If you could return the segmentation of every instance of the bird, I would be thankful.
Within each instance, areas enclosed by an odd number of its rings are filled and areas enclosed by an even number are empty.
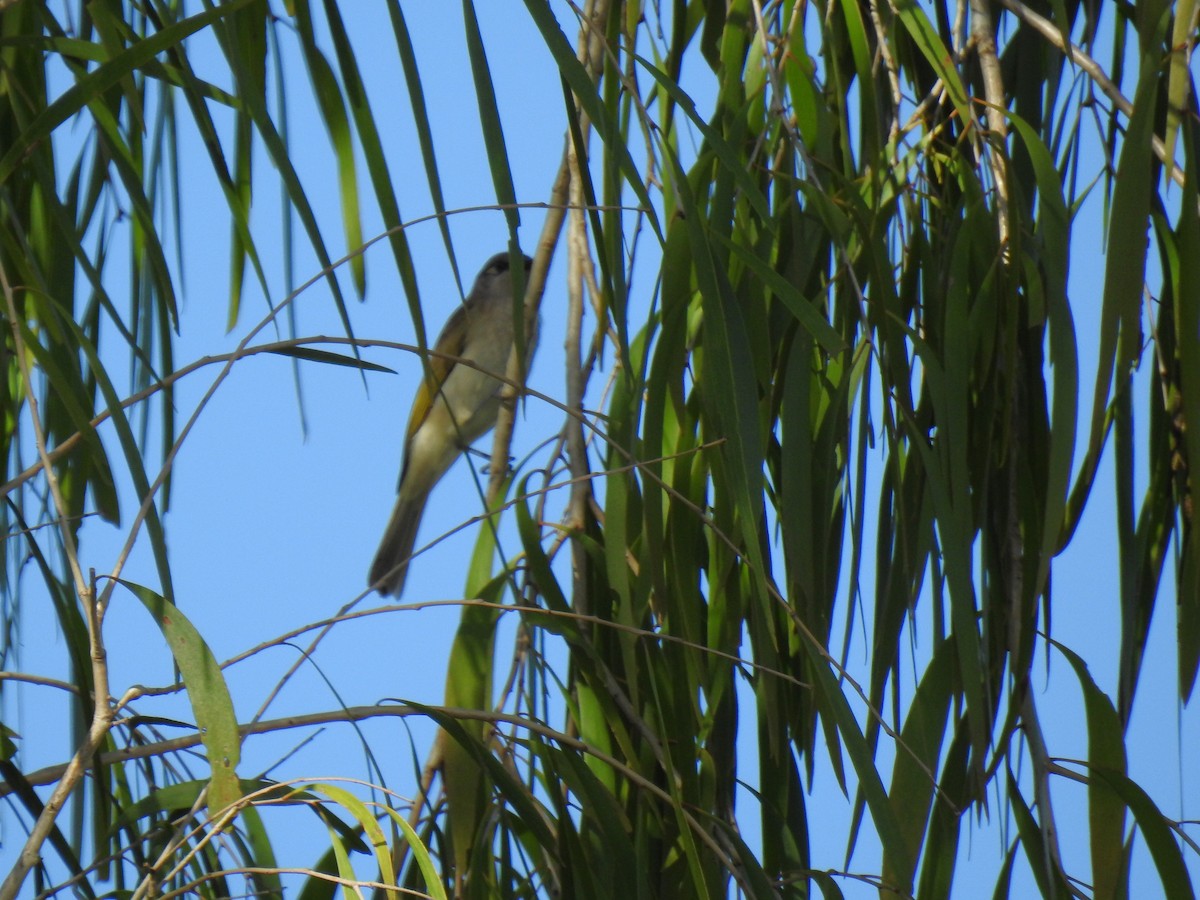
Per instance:
[[[368,584],[384,596],[401,596],[417,532],[430,492],[462,452],[495,426],[504,383],[493,375],[505,376],[513,344],[513,282],[508,251],[491,256],[480,272],[464,302],[452,312],[432,348],[437,355],[430,356],[410,411],[395,505],[369,572]],[[526,367],[536,345],[536,331],[526,343]],[[522,254],[524,270],[527,275],[533,260]]]

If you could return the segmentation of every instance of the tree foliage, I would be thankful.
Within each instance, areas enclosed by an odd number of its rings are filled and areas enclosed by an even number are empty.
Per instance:
[[[345,23],[349,4],[292,1],[39,3],[0,1],[0,276],[3,288],[4,669],[11,670],[26,604],[50,603],[70,658],[70,672],[5,672],[4,689],[72,691],[76,753],[68,766],[33,772],[9,730],[0,770],[31,834],[0,895],[28,887],[98,893],[282,891],[277,841],[259,809],[316,810],[330,830],[329,850],[303,884],[304,897],[363,881],[447,896],[835,897],[857,878],[891,896],[950,897],[970,820],[998,816],[1014,826],[990,874],[1001,897],[1020,865],[1046,896],[1127,897],[1132,859],[1144,844],[1166,897],[1193,896],[1197,845],[1130,776],[1125,744],[1160,591],[1175,591],[1178,703],[1190,700],[1200,659],[1200,547],[1192,530],[1191,474],[1200,464],[1200,205],[1197,116],[1190,64],[1198,26],[1195,2],[760,0],[511,4],[534,23],[562,78],[565,149],[550,197],[517,197],[482,34],[471,0],[461,6],[493,184],[514,239],[518,203],[549,203],[528,301],[537,304],[552,256],[567,268],[569,374],[557,396],[564,426],[547,459],[503,479],[511,414],[498,430],[492,498],[518,526],[523,552],[497,565],[492,531],[482,527],[441,706],[352,707],[289,723],[237,723],[219,662],[174,600],[165,513],[177,450],[204,409],[177,420],[172,387],[204,363],[231,369],[258,352],[364,368],[336,270],[364,293],[362,204],[376,205],[424,347],[422,311],[397,191]],[[381,716],[429,717],[441,727],[416,801],[324,781],[238,780],[238,748],[255,731]],[[245,337],[225,358],[179,364],[180,223],[189,213],[175,140],[185,118],[199,134],[228,211],[232,265],[227,318]],[[1055,561],[1108,490],[1116,510],[1120,580],[1097,591],[1122,624],[1118,682],[1106,693],[1074,650],[1054,641]],[[266,326],[286,328],[290,294],[256,327],[243,325],[246,284],[268,292],[271,261],[249,216],[266,178],[277,178],[300,239],[312,249],[346,331],[340,339],[260,339]],[[168,741],[138,709],[155,690],[109,685],[101,623],[116,590],[138,597],[161,627],[193,709],[195,735]],[[304,90],[280,65],[279,42],[296,42],[337,164],[341,222],[318,221],[275,92]],[[811,859],[815,778],[834,778],[854,806],[846,846],[878,845],[878,870],[853,877]],[[1041,657],[1083,690],[1088,758],[1068,762],[1045,740],[1034,671]],[[385,4],[433,203],[450,254],[442,178],[404,4]],[[121,581],[124,552],[98,580],[78,565],[81,519],[96,515],[152,548],[159,580],[149,587]],[[1077,240],[1080,209],[1103,198],[1103,296],[1072,296],[1068,272],[1100,256]],[[496,628],[502,614],[520,617],[517,675],[498,692]],[[216,40],[232,89],[199,78],[189,54],[199,36]],[[1067,779],[1086,785],[1087,821],[1063,821],[1050,785]],[[1084,366],[1075,323],[1083,307],[1100,309],[1094,372]],[[588,380],[611,363],[603,415],[587,410]],[[1064,860],[1062,831],[1087,830],[1091,859]],[[351,256],[337,263],[323,236],[336,225]],[[113,228],[129,231],[129,257],[111,256]],[[1096,482],[1102,454],[1113,455],[1115,484]],[[183,754],[201,742],[209,765],[199,773]],[[119,484],[131,484],[139,506],[120,509]],[[865,663],[851,662],[852,639],[867,646]]]

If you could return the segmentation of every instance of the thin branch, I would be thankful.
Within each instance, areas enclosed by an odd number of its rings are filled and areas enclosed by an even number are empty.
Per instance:
[[[986,153],[996,190],[997,222],[1001,256],[1007,262],[1010,252],[1009,192],[1005,161],[1007,140],[1006,97],[995,40],[995,29],[989,8],[990,0],[971,0],[971,26],[982,73],[985,97],[989,108],[986,115],[987,129],[994,136],[1001,152],[987,145]]]
[[[508,364],[500,409],[497,416],[490,463],[487,503],[490,507],[499,495],[507,478],[512,435],[515,423],[516,402],[522,391],[537,338],[539,311],[554,247],[567,211],[560,204],[566,195],[563,170],[561,166],[552,189],[551,213],[547,217],[533,257],[534,261],[527,279],[524,303],[525,332],[524,339],[525,360],[520,358],[515,342]]]
[[[544,293],[550,263],[566,217],[568,197],[576,196],[570,189],[570,161],[574,150],[569,130],[563,156],[551,189],[551,212],[547,216],[533,256],[524,301],[525,340],[523,347],[526,357],[531,356],[536,342],[540,306]],[[508,474],[508,463],[515,420],[516,403],[523,390],[531,359],[521,359],[520,347],[514,342],[507,369],[508,388],[503,392],[494,432],[486,506],[488,510],[495,506]],[[588,68],[594,83],[599,77],[603,32],[591,26],[607,16],[608,0],[588,0],[581,23],[577,58]],[[434,779],[445,757],[445,742],[450,738],[440,729],[422,772],[420,792],[410,814],[410,824],[419,819]],[[580,126],[586,136],[587,122],[582,120]]]
[[[1050,773],[1050,758],[1039,724],[1033,692],[1028,685],[1024,685],[1021,707],[1021,727],[1026,739],[1033,768],[1034,794],[1040,815],[1040,827],[1045,843],[1045,851],[1050,858],[1046,861],[1069,882],[1063,865],[1056,824],[1051,801],[1049,779]],[[1084,897],[1072,886],[1071,891],[1075,896]]]
[[[588,464],[583,427],[579,420],[583,415],[584,377],[582,351],[584,271],[590,264],[586,223],[582,211],[572,210],[569,217],[566,337],[565,342],[565,379],[568,406],[577,413],[564,422],[567,458],[573,484],[564,519],[565,530],[582,532],[585,525],[591,480],[587,478]],[[588,595],[588,557],[583,543],[576,539],[572,544],[573,603],[577,612],[588,614],[592,607]],[[568,141],[567,162],[570,175],[570,198],[573,203],[584,200],[581,164],[573,141]],[[580,130],[586,141],[588,133],[586,118],[580,113]]]
[[[83,693],[77,685],[49,677],[26,673],[6,671],[0,671],[0,681],[8,680],[36,685],[56,688],[65,692],[72,693],[77,695]]]
[[[122,400],[119,409],[126,409],[153,396],[186,376],[204,367],[267,352],[277,352],[282,349],[301,345],[306,341],[284,340],[256,346],[242,351],[206,356],[178,369],[154,383]],[[430,220],[458,214],[510,208],[544,210],[555,210],[559,208],[544,201],[514,204],[463,207],[413,219],[379,234],[362,244],[358,249],[332,264],[331,268],[337,268],[381,241],[387,240],[396,233]],[[44,461],[40,460],[0,485],[0,500],[44,470]],[[53,449],[47,449],[46,460],[56,462],[70,454],[83,441],[83,433],[76,432],[58,443]],[[321,341],[346,344],[352,346],[378,346],[422,352],[417,346],[391,342],[352,340],[345,338],[322,337]],[[282,302],[289,303],[300,292],[325,277],[328,270],[322,271]],[[89,427],[94,429],[113,416],[113,410],[106,410],[89,421]],[[640,211],[639,207],[598,205],[592,208],[598,211]]]
[[[641,790],[676,808],[677,803],[671,793],[618,758],[583,741],[541,723],[511,714],[465,708],[392,706],[361,706],[255,722],[239,726],[239,733],[243,739],[252,735],[269,733],[301,727],[340,722],[355,722],[376,718],[428,717],[430,709],[457,720],[512,725],[556,743],[565,749],[588,755],[619,772]],[[202,742],[199,733],[150,745],[145,745],[99,755],[102,765],[112,765],[133,759],[161,755],[168,752],[192,748]],[[733,862],[716,843],[708,829],[686,808],[679,808],[697,837],[732,867]],[[29,778],[30,784],[47,783],[46,774],[59,766],[33,773]]]
[[[571,161],[574,150],[571,134],[567,131],[563,155],[551,191],[551,214],[547,216],[537,245],[527,287],[525,302],[527,339],[533,335],[549,265],[573,196],[571,189]],[[577,57],[588,69],[594,83],[599,79],[603,60],[604,30],[595,26],[607,17],[608,0],[588,0],[585,9],[576,12],[581,18]],[[507,395],[499,411],[493,443],[488,499],[489,507],[499,494],[506,474],[515,415],[515,394]],[[523,386],[528,365],[522,365],[515,347],[507,368],[510,382]],[[586,117],[580,117],[579,127],[586,139],[589,127]],[[531,344],[526,340],[527,351]]]
[[[107,735],[114,715],[108,701],[109,686],[107,661],[102,635],[105,602],[96,599],[94,575],[85,580],[78,558],[67,507],[57,476],[48,458],[45,437],[32,378],[30,361],[22,331],[23,319],[19,317],[14,292],[5,267],[0,262],[0,280],[25,390],[25,397],[35,435],[36,447],[45,469],[47,481],[59,520],[64,550],[74,581],[77,595],[83,608],[88,635],[93,694],[92,718],[88,731],[58,784],[44,805],[14,865],[0,887],[0,900],[13,900],[19,893],[27,875],[40,862],[42,846],[54,829],[57,818],[84,774],[85,767]]]
[[[968,40],[966,34],[966,5],[965,0],[957,0],[955,10],[955,17],[952,29],[952,44],[955,56],[955,65],[960,65],[968,47]]]
[[[1031,9],[1019,0],[997,0],[1009,11],[1035,30],[1050,43],[1063,52],[1086,73],[1122,114],[1129,118],[1133,113],[1133,104],[1123,95],[1118,87],[1107,75],[1103,68],[1083,49],[1072,42],[1064,42],[1061,31],[1049,20]],[[1153,150],[1160,161],[1166,164],[1168,156],[1162,137],[1154,133],[1151,139]],[[1180,186],[1184,185],[1185,173],[1179,165],[1172,162],[1169,176]]]
[[[144,896],[158,896],[158,887],[163,879],[155,874],[171,860],[178,848],[191,838],[200,830],[200,825],[189,829],[181,827],[181,823],[196,820],[207,803],[208,788],[206,786],[197,796],[188,812],[182,819],[175,822],[175,833],[162,849],[155,861],[149,866],[144,876],[133,893],[131,900],[141,900]],[[202,843],[206,843],[214,832],[210,829],[191,849],[192,855]],[[233,809],[238,809],[243,804],[239,803],[234,805]],[[185,854],[184,860],[189,859],[191,854]]]
[[[889,127],[889,143],[892,149],[892,162],[894,166],[898,158],[898,147],[900,139],[899,114],[903,101],[898,67],[888,42],[888,34],[879,11],[879,0],[870,0],[869,8],[871,21],[876,34],[878,52],[886,70],[892,97],[891,123]]]
[[[1109,79],[1103,68],[1084,50],[1073,42],[1065,43],[1060,29],[1048,19],[1031,9],[1019,0],[998,0],[1001,4],[1022,21],[1034,29],[1081,68],[1124,115],[1131,116],[1133,112],[1132,102],[1125,98],[1116,84]]]
[[[596,616],[585,616],[571,611],[527,608],[478,600],[432,600],[405,604],[394,604],[363,610],[357,610],[313,622],[285,633],[234,656],[219,665],[223,670],[274,647],[285,645],[304,633],[363,618],[398,612],[410,612],[454,606],[487,608],[501,614],[534,612],[540,618],[562,619],[684,647],[734,664],[761,675],[772,677],[801,688],[809,688],[808,684],[791,674],[743,657],[691,641],[676,635],[654,631]],[[189,735],[108,752],[99,757],[105,766],[162,755],[195,746],[200,740],[199,735]],[[133,699],[176,693],[186,687],[182,683],[159,688],[134,687],[118,706],[124,706]],[[38,770],[25,776],[30,785],[52,784],[67,770],[64,763]],[[277,725],[268,728],[266,722],[290,722],[293,726],[305,724],[324,724],[323,719],[301,722],[294,718],[253,721],[241,729],[244,736],[278,729]],[[0,784],[0,799],[13,792],[9,786]]]

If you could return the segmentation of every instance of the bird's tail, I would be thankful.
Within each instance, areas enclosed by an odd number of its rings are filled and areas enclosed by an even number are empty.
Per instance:
[[[383,595],[399,596],[403,589],[419,526],[428,494],[423,492],[417,497],[406,499],[402,496],[398,499],[369,573],[369,586],[379,591]]]

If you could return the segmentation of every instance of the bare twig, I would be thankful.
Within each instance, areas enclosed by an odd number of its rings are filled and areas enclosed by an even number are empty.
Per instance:
[[[588,464],[583,428],[577,417],[581,417],[583,409],[584,377],[581,341],[584,315],[584,270],[590,262],[586,224],[582,211],[573,209],[569,217],[568,248],[567,307],[565,349],[565,379],[568,406],[578,414],[566,420],[565,431],[568,464],[573,484],[565,515],[566,531],[583,530],[591,483],[587,478]],[[582,543],[577,540],[572,543],[573,596],[576,611],[587,615],[592,608],[588,598],[587,555]],[[570,174],[570,196],[572,202],[581,202],[583,198],[583,185],[579,159],[573,142],[568,142],[567,161]],[[582,120],[580,130],[586,135]]]
[[[0,263],[0,279],[17,357],[25,387],[25,397],[35,435],[36,448],[46,473],[46,477],[59,521],[64,550],[83,612],[88,634],[93,693],[92,719],[88,731],[62,777],[45,803],[14,865],[0,887],[0,900],[13,900],[18,894],[30,870],[39,863],[41,847],[53,830],[58,816],[81,779],[88,763],[108,733],[114,714],[109,702],[108,666],[102,635],[105,601],[96,599],[94,576],[85,579],[78,557],[67,506],[54,470],[48,459],[46,439],[32,377],[30,361],[23,335],[24,320],[18,315],[15,294],[4,266]]]
[[[170,861],[179,847],[187,840],[201,830],[203,826],[197,826],[190,830],[182,827],[177,819],[175,823],[175,834],[168,840],[156,859],[149,867],[142,879],[133,893],[132,900],[142,900],[145,896],[158,896],[158,886],[165,877],[158,875],[159,870]],[[183,816],[182,822],[195,821],[207,802],[207,788],[199,792],[188,813]],[[194,852],[201,843],[207,843],[214,831],[210,830],[190,849]],[[185,859],[190,858],[190,853],[185,855]]]
[[[879,0],[870,0],[870,17],[875,30],[878,51],[887,73],[892,97],[891,123],[889,127],[889,141],[893,165],[896,163],[900,136],[899,115],[903,100],[898,67],[888,42],[888,35],[879,8]]]
[[[569,197],[573,196],[570,187],[570,161],[573,150],[571,137],[568,132],[563,157],[551,190],[550,212],[547,216],[533,256],[534,261],[529,273],[524,301],[524,314],[526,327],[524,349],[528,357],[535,343],[539,311],[551,259],[565,220]],[[514,344],[506,375],[507,385],[498,414],[494,433],[486,502],[487,510],[495,506],[507,476],[517,399],[522,394],[530,359],[522,359],[518,347]],[[603,31],[594,26],[607,15],[608,0],[589,0],[581,21],[578,57],[589,69],[594,80],[599,77],[603,43]],[[433,783],[445,757],[446,733],[439,731],[422,771],[418,794],[410,814],[410,824],[418,821],[428,800]],[[586,136],[586,121],[579,124]]]
[[[1033,692],[1026,684],[1021,705],[1021,727],[1030,750],[1034,782],[1034,795],[1039,811],[1039,822],[1045,843],[1045,851],[1049,857],[1048,861],[1053,868],[1064,876],[1064,880],[1070,885],[1070,880],[1065,877],[1066,870],[1063,865],[1050,792],[1049,777],[1051,773],[1049,756],[1037,715]],[[1086,897],[1071,885],[1072,895],[1079,897]]]
[[[505,387],[494,433],[487,493],[487,505],[492,505],[502,489],[508,474],[510,449],[515,420],[516,402],[520,395],[529,369],[530,360],[537,338],[539,312],[554,248],[566,214],[564,204],[566,197],[564,170],[561,166],[551,193],[550,213],[547,217],[534,254],[534,261],[527,278],[524,311],[525,324],[524,347],[526,358],[522,359],[515,344],[508,364]]]
[[[676,645],[733,664],[757,675],[767,676],[803,689],[810,688],[809,684],[789,673],[737,655],[667,633],[662,633],[595,616],[585,616],[565,610],[537,609],[538,618],[570,620],[593,627]],[[222,663],[224,669],[273,647],[286,644],[299,635],[332,625],[380,615],[450,607],[474,607],[490,609],[499,614],[528,612],[521,607],[487,601],[454,599],[424,601],[408,604],[390,605],[355,611],[310,623],[258,645]],[[195,746],[201,741],[198,733],[186,736],[139,744],[101,754],[99,760],[105,766],[141,759],[162,756]],[[242,736],[258,734],[294,727],[328,724],[321,712],[316,719],[291,717],[284,719],[260,720],[241,727]],[[26,774],[25,779],[31,785],[36,786],[54,783],[64,775],[67,765],[59,763]],[[183,689],[182,683],[163,687],[134,689],[139,696],[158,696],[177,692]],[[0,800],[14,793],[10,786],[0,783]],[[505,712],[497,708],[497,715]]]
[[[435,711],[459,720],[512,725],[555,742],[564,748],[590,756],[618,771],[634,785],[672,807],[677,804],[671,793],[621,760],[577,738],[540,723],[520,716],[487,710],[441,707],[433,707]],[[319,724],[362,721],[367,719],[393,717],[428,717],[430,708],[418,708],[401,705],[350,707],[318,713],[255,722],[240,726],[239,731],[242,737]],[[101,761],[110,764],[193,747],[200,743],[200,734],[195,734],[152,745],[144,745],[113,753],[101,754]],[[714,841],[710,828],[706,827],[686,809],[680,809],[681,813],[691,826],[696,837],[732,866],[732,862]],[[40,773],[32,773],[31,778],[40,779]],[[30,783],[46,783],[39,779]]]
[[[6,671],[0,671],[0,681],[8,680],[56,688],[65,692],[76,694],[82,693],[77,685],[49,677],[26,673]]]
[[[1051,44],[1068,55],[1071,60],[1085,72],[1121,113],[1128,117],[1133,114],[1133,103],[1123,95],[1118,87],[1107,75],[1103,68],[1082,48],[1072,42],[1065,42],[1061,32],[1056,25],[1018,0],[998,0],[1004,7],[1036,31]],[[1160,135],[1154,134],[1151,139],[1153,149],[1159,160],[1165,164],[1168,158],[1167,149]],[[1181,167],[1172,162],[1169,176],[1180,186],[1184,184],[1185,175]]]
[[[968,48],[968,39],[966,33],[966,0],[957,0],[955,7],[955,17],[952,29],[952,44],[955,56],[956,65],[960,64]]]
[[[186,376],[210,365],[220,364],[266,352],[276,352],[303,344],[293,339],[248,347],[243,350],[203,357],[165,376],[160,380],[125,398],[119,404],[119,409],[127,409],[153,396]],[[398,232],[427,221],[451,215],[508,208],[554,210],[559,208],[545,202],[531,202],[508,205],[494,204],[459,208],[416,218],[379,234],[320,273],[283,301],[277,312],[309,286],[321,280],[330,271],[343,265],[375,244],[388,239]],[[40,459],[0,486],[0,500],[44,470],[44,461]],[[83,441],[83,433],[76,432],[58,443],[53,449],[47,448],[46,461],[56,462],[68,456]],[[352,340],[343,338],[320,338],[326,342],[341,343],[358,347],[377,346],[421,352],[415,345],[401,344],[394,342]],[[89,421],[89,428],[95,428],[112,417],[114,410],[106,410]],[[639,207],[611,207],[602,205],[595,207],[598,211],[618,210],[640,212]]]
[[[990,0],[971,0],[971,27],[983,77],[985,97],[989,108],[986,115],[987,129],[993,136],[1000,152],[985,141],[985,151],[995,186],[998,234],[1002,258],[1007,262],[1009,255],[1010,226],[1008,213],[1009,195],[1006,165],[1007,123],[1005,114],[1007,109],[1006,96],[995,41],[995,29],[989,7]]]
[[[527,337],[531,335],[536,322],[549,265],[573,195],[571,188],[571,161],[574,151],[571,135],[567,132],[563,156],[551,192],[551,214],[547,216],[536,248],[525,297]],[[577,57],[588,69],[594,81],[599,77],[603,55],[603,30],[595,26],[607,16],[608,0],[589,0],[582,12]],[[515,412],[516,393],[509,393],[501,407],[498,417],[493,444],[488,499],[489,506],[498,495],[506,476]],[[508,369],[509,381],[523,386],[527,366],[518,358],[515,347]],[[586,117],[581,117],[579,127],[586,140],[589,127]]]

